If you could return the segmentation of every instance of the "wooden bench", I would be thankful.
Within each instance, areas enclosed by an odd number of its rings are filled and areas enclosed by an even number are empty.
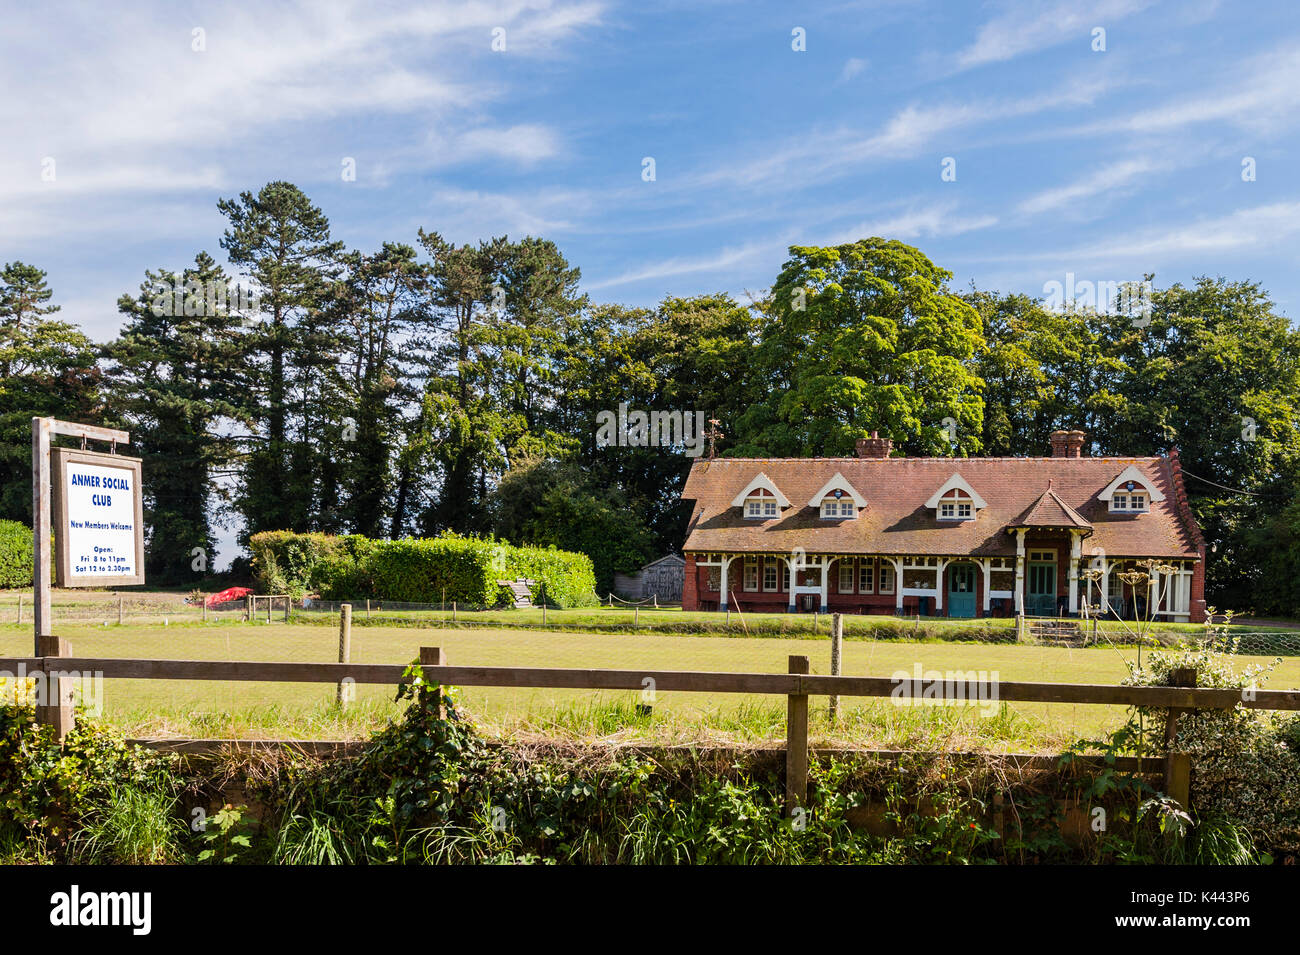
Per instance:
[[[536,582],[532,580],[520,579],[514,581],[498,580],[496,584],[509,590],[513,599],[513,605],[516,609],[533,607],[531,588]]]

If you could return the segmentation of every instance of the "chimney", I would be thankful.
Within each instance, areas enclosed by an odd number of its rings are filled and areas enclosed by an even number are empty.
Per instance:
[[[880,438],[877,431],[872,431],[870,438],[859,438],[856,442],[856,450],[859,458],[868,459],[884,459],[890,457],[893,446],[892,440],[888,438]]]
[[[1084,432],[1079,430],[1068,431],[1059,430],[1052,432],[1049,439],[1051,444],[1051,456],[1058,458],[1080,458],[1082,454],[1082,449],[1086,436]]]

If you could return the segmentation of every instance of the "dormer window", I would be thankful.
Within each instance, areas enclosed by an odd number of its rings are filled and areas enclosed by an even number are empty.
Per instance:
[[[1108,502],[1110,512],[1127,514],[1148,512],[1152,503],[1163,501],[1164,496],[1147,475],[1134,465],[1130,465],[1107,486],[1098,496],[1100,500]]]
[[[958,474],[954,473],[926,502],[926,507],[934,510],[935,517],[939,520],[956,522],[975,520],[979,510],[987,505],[983,498]]]
[[[741,490],[732,501],[732,507],[740,507],[745,518],[766,520],[779,517],[782,510],[790,506],[790,502],[765,474],[760,473]]]
[[[809,501],[809,506],[818,508],[822,520],[856,519],[858,510],[867,506],[866,500],[843,476],[840,472],[836,472]]]
[[[961,521],[973,519],[974,515],[974,506],[970,498],[960,494],[960,492],[952,492],[954,496],[940,500],[938,514],[939,519]]]
[[[856,517],[857,507],[853,499],[838,489],[833,495],[823,499],[821,504],[820,515],[822,519],[831,520],[852,519]]]
[[[1117,512],[1139,513],[1148,511],[1147,495],[1144,490],[1132,492],[1125,491],[1113,493],[1111,500],[1110,509]]]
[[[761,488],[754,491],[745,501],[745,517],[752,519],[768,519],[777,517],[779,512],[778,503],[773,493]]]

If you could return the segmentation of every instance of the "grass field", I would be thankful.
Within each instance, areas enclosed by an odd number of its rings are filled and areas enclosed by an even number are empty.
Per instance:
[[[359,625],[352,634],[353,661],[395,663],[414,660],[421,645],[443,646],[450,662],[461,664],[784,672],[791,653],[808,655],[815,673],[829,672],[829,639],[822,637],[743,639],[707,635],[581,633],[532,629],[431,629]],[[362,735],[395,711],[390,687],[357,687],[358,704],[341,713],[333,704],[333,688],[326,685],[114,680],[104,686],[104,716],[135,735],[342,738]],[[636,693],[465,687],[458,692],[462,703],[489,732],[675,741],[781,739],[785,733],[783,698],[724,694],[661,693],[649,718],[635,713]],[[1055,749],[1079,735],[1093,734],[1122,720],[1122,708],[1065,704],[1011,704],[993,718],[981,718],[974,708],[903,708],[882,701],[844,700],[842,725],[832,734],[824,720],[815,724],[814,733],[822,740],[926,748]],[[843,673],[884,676],[919,665],[928,670],[988,671],[991,680],[1116,683],[1126,675],[1125,659],[1136,655],[1132,647],[1075,649],[1024,645],[848,639],[844,647]],[[72,624],[58,627],[77,655],[199,659],[332,661],[337,658],[337,632],[322,626],[217,622],[203,624],[103,626]],[[0,624],[0,657],[31,653],[31,628]],[[1268,685],[1278,688],[1300,687],[1300,658],[1290,657],[1278,667]],[[813,698],[814,709],[825,707],[825,698]]]

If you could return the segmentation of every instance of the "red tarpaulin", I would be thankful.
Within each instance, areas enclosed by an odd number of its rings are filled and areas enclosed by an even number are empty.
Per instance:
[[[207,596],[204,601],[204,606],[211,607],[229,602],[241,600],[252,592],[251,588],[236,586],[214,594]]]

